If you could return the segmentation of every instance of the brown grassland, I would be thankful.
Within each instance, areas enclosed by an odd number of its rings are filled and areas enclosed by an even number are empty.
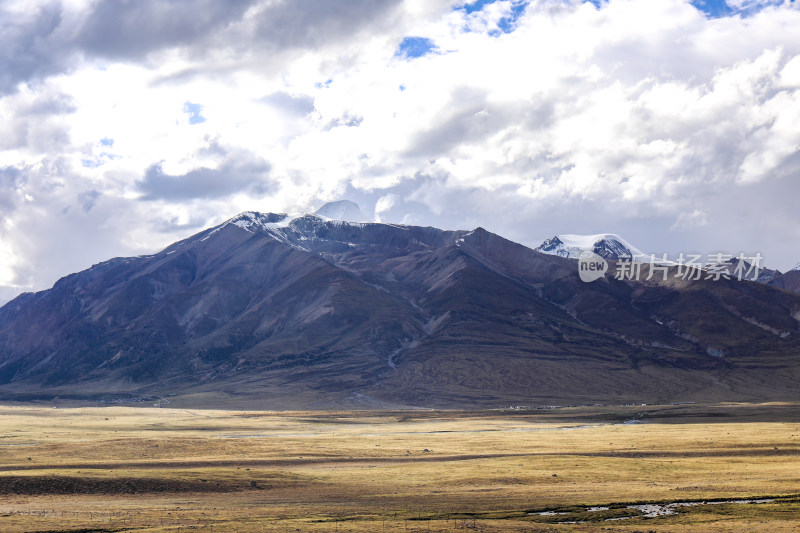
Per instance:
[[[705,405],[581,407],[528,410],[467,411],[349,411],[270,412],[118,407],[54,408],[47,406],[0,406],[0,528],[1,532],[82,531],[182,532],[339,531],[377,532],[384,531],[800,531],[800,406],[791,404],[721,404]],[[668,516],[648,517],[627,505],[646,503],[693,502],[699,505],[679,507]],[[732,499],[772,499],[763,503],[713,503]]]

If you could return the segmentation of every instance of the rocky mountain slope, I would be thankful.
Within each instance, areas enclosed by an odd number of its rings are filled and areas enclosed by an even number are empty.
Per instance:
[[[296,216],[247,212],[149,256],[113,259],[59,280],[51,290],[21,295],[0,309],[0,398],[26,400],[57,397],[114,401],[130,397],[168,397],[178,404],[272,408],[373,407],[408,406],[449,407],[673,401],[797,399],[800,393],[800,296],[764,284],[732,280],[687,280],[657,275],[650,281],[616,280],[613,267],[603,279],[588,284],[580,281],[575,260],[534,251],[479,228],[468,232],[388,224],[348,222],[316,214]],[[354,214],[350,205],[327,209],[328,215]]]

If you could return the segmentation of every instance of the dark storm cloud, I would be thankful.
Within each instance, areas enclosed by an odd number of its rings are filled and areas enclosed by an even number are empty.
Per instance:
[[[96,204],[101,195],[99,191],[93,189],[91,190],[82,192],[78,196],[78,200],[84,213],[89,213]]]
[[[0,121],[0,150],[5,150],[26,147],[32,148],[40,153],[56,154],[63,153],[70,142],[68,126],[62,118],[77,111],[77,107],[72,97],[62,93],[53,93],[46,90],[38,93],[17,95],[8,99],[8,105],[14,110]]]
[[[352,0],[336,2],[329,0],[283,0],[262,11],[254,21],[255,39],[278,49],[295,48],[311,48],[352,36],[369,23],[385,15],[401,4],[401,0]]]
[[[265,180],[271,166],[262,160],[244,163],[226,162],[217,169],[200,168],[181,175],[171,175],[164,172],[160,163],[147,168],[144,178],[137,183],[138,189],[144,194],[142,200],[157,200],[180,201],[202,198],[220,198],[239,192],[247,191],[259,194],[265,194],[274,188],[274,184]]]
[[[534,109],[518,104],[507,104],[503,106],[492,105],[487,102],[487,94],[482,91],[464,87],[454,91],[451,97],[451,101],[447,108],[449,112],[447,116],[442,116],[432,128],[418,132],[411,141],[411,145],[406,155],[411,156],[438,157],[459,146],[479,143],[501,130],[513,124],[537,121],[537,127],[542,127],[543,122],[549,120],[549,113],[538,108]]]
[[[0,124],[0,150],[4,150],[27,147],[39,153],[55,154],[59,152],[70,144],[70,137],[66,126],[53,119],[52,116],[44,116],[42,120],[33,120],[23,115],[13,117],[4,124]]]
[[[19,116],[35,116],[40,115],[44,116],[70,114],[77,112],[77,106],[74,100],[70,95],[60,93],[51,95],[41,95],[28,106],[20,106],[15,113]]]
[[[470,88],[463,88],[456,91],[451,98],[451,105],[447,106],[450,111],[449,116],[443,117],[430,129],[419,132],[412,141],[407,155],[428,157],[445,154],[451,149],[464,142],[484,138],[501,125],[495,120],[489,121],[486,111],[486,93]]]
[[[97,57],[138,62],[157,50],[184,47],[193,57],[201,57],[220,50],[231,49],[244,53],[267,49],[273,53],[288,49],[312,49],[331,42],[351,37],[367,25],[386,15],[399,4],[401,0],[349,0],[345,2],[333,2],[329,0],[287,0],[271,2],[254,10],[255,16],[248,20],[245,15],[249,8],[259,4],[256,0],[102,0],[92,5],[92,10],[84,14],[68,13],[60,3],[55,1],[43,5],[35,12],[20,14],[0,7],[0,94],[13,93],[20,82],[32,82],[54,74],[69,72],[81,57]],[[193,70],[185,75],[202,75],[203,68]]]
[[[40,7],[35,15],[22,17],[10,13],[8,9],[0,5],[0,94],[14,91],[18,83],[34,78],[51,74],[60,70],[64,61],[68,54],[68,50],[58,45],[59,38],[58,31],[62,21],[61,8],[54,2]]]
[[[210,34],[241,18],[248,7],[253,4],[253,0],[170,0],[107,0],[97,4],[80,29],[75,44],[89,54],[120,59],[138,59],[157,49],[188,45],[205,38]]]
[[[0,168],[0,208],[5,215],[9,215],[14,205],[14,197],[18,189],[25,182],[25,175],[19,168],[12,166]]]

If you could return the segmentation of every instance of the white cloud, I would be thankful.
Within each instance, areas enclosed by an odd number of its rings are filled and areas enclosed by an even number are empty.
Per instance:
[[[779,86],[783,88],[792,89],[796,89],[800,88],[800,56],[796,56],[786,63],[781,72]]]
[[[677,216],[676,220],[671,229],[676,230],[690,230],[695,228],[704,226],[708,224],[708,218],[705,212],[699,209],[696,209],[687,213],[681,213]]]
[[[797,197],[800,137],[800,12],[791,5],[736,5],[750,15],[709,19],[684,0],[611,0],[599,9],[587,2],[531,1],[508,34],[497,29],[512,14],[512,2],[499,1],[469,15],[452,2],[359,0],[346,6],[319,0],[244,1],[191,8],[206,14],[193,20],[165,20],[151,0],[125,6],[100,0],[91,3],[17,2],[0,10],[0,22],[11,28],[2,38],[0,100],[0,235],[3,258],[0,285],[46,288],[59,276],[112,256],[150,251],[245,209],[281,211],[309,210],[344,195],[366,203],[379,220],[469,228],[477,224],[533,246],[550,234],[613,231],[649,249],[718,248],[740,237],[742,249],[759,249],[778,266],[795,265],[799,257],[782,244],[798,238],[792,198]],[[414,59],[394,55],[406,35],[433,40],[437,51]],[[769,230],[758,233],[729,213],[761,206],[759,223]],[[201,106],[204,122],[188,120],[186,101]],[[187,2],[171,0],[164,14],[186,14]],[[35,43],[27,57],[7,52]],[[148,21],[145,32],[131,31]]]
[[[377,201],[375,207],[375,217],[376,221],[381,221],[381,217],[393,207],[397,202],[399,198],[397,194],[389,194],[381,197]]]

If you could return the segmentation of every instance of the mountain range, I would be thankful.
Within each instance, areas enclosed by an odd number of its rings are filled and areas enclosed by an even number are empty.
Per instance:
[[[613,266],[631,247],[623,239],[602,243],[599,254],[612,262],[606,276],[589,284],[579,280],[573,242],[547,242],[536,251],[479,228],[467,232],[365,221],[357,205],[342,201],[305,215],[247,212],[147,256],[113,259],[61,279],[49,290],[21,295],[0,309],[0,400],[62,400],[115,402],[162,397],[176,405],[259,408],[500,407],[514,405],[741,400],[796,400],[800,394],[800,311],[800,280],[793,270],[766,283],[734,280],[681,279],[673,267],[647,281],[648,265],[640,281],[615,279]]]
[[[595,235],[557,235],[546,240],[534,250],[542,253],[563,257],[577,259],[586,251],[592,252],[607,260],[620,260],[646,262],[652,261],[658,264],[679,264],[679,257],[670,257],[665,254],[652,254],[643,252],[618,235],[612,234],[597,234]],[[751,272],[751,276],[741,276],[761,283],[765,283],[795,292],[800,292],[800,265],[785,273],[768,268],[760,261],[754,266],[755,261],[731,257],[719,265],[728,276],[739,277],[741,273]],[[683,260],[684,264],[690,260],[688,253]],[[710,257],[705,256],[701,261],[709,261]],[[738,268],[741,261],[743,268]]]

